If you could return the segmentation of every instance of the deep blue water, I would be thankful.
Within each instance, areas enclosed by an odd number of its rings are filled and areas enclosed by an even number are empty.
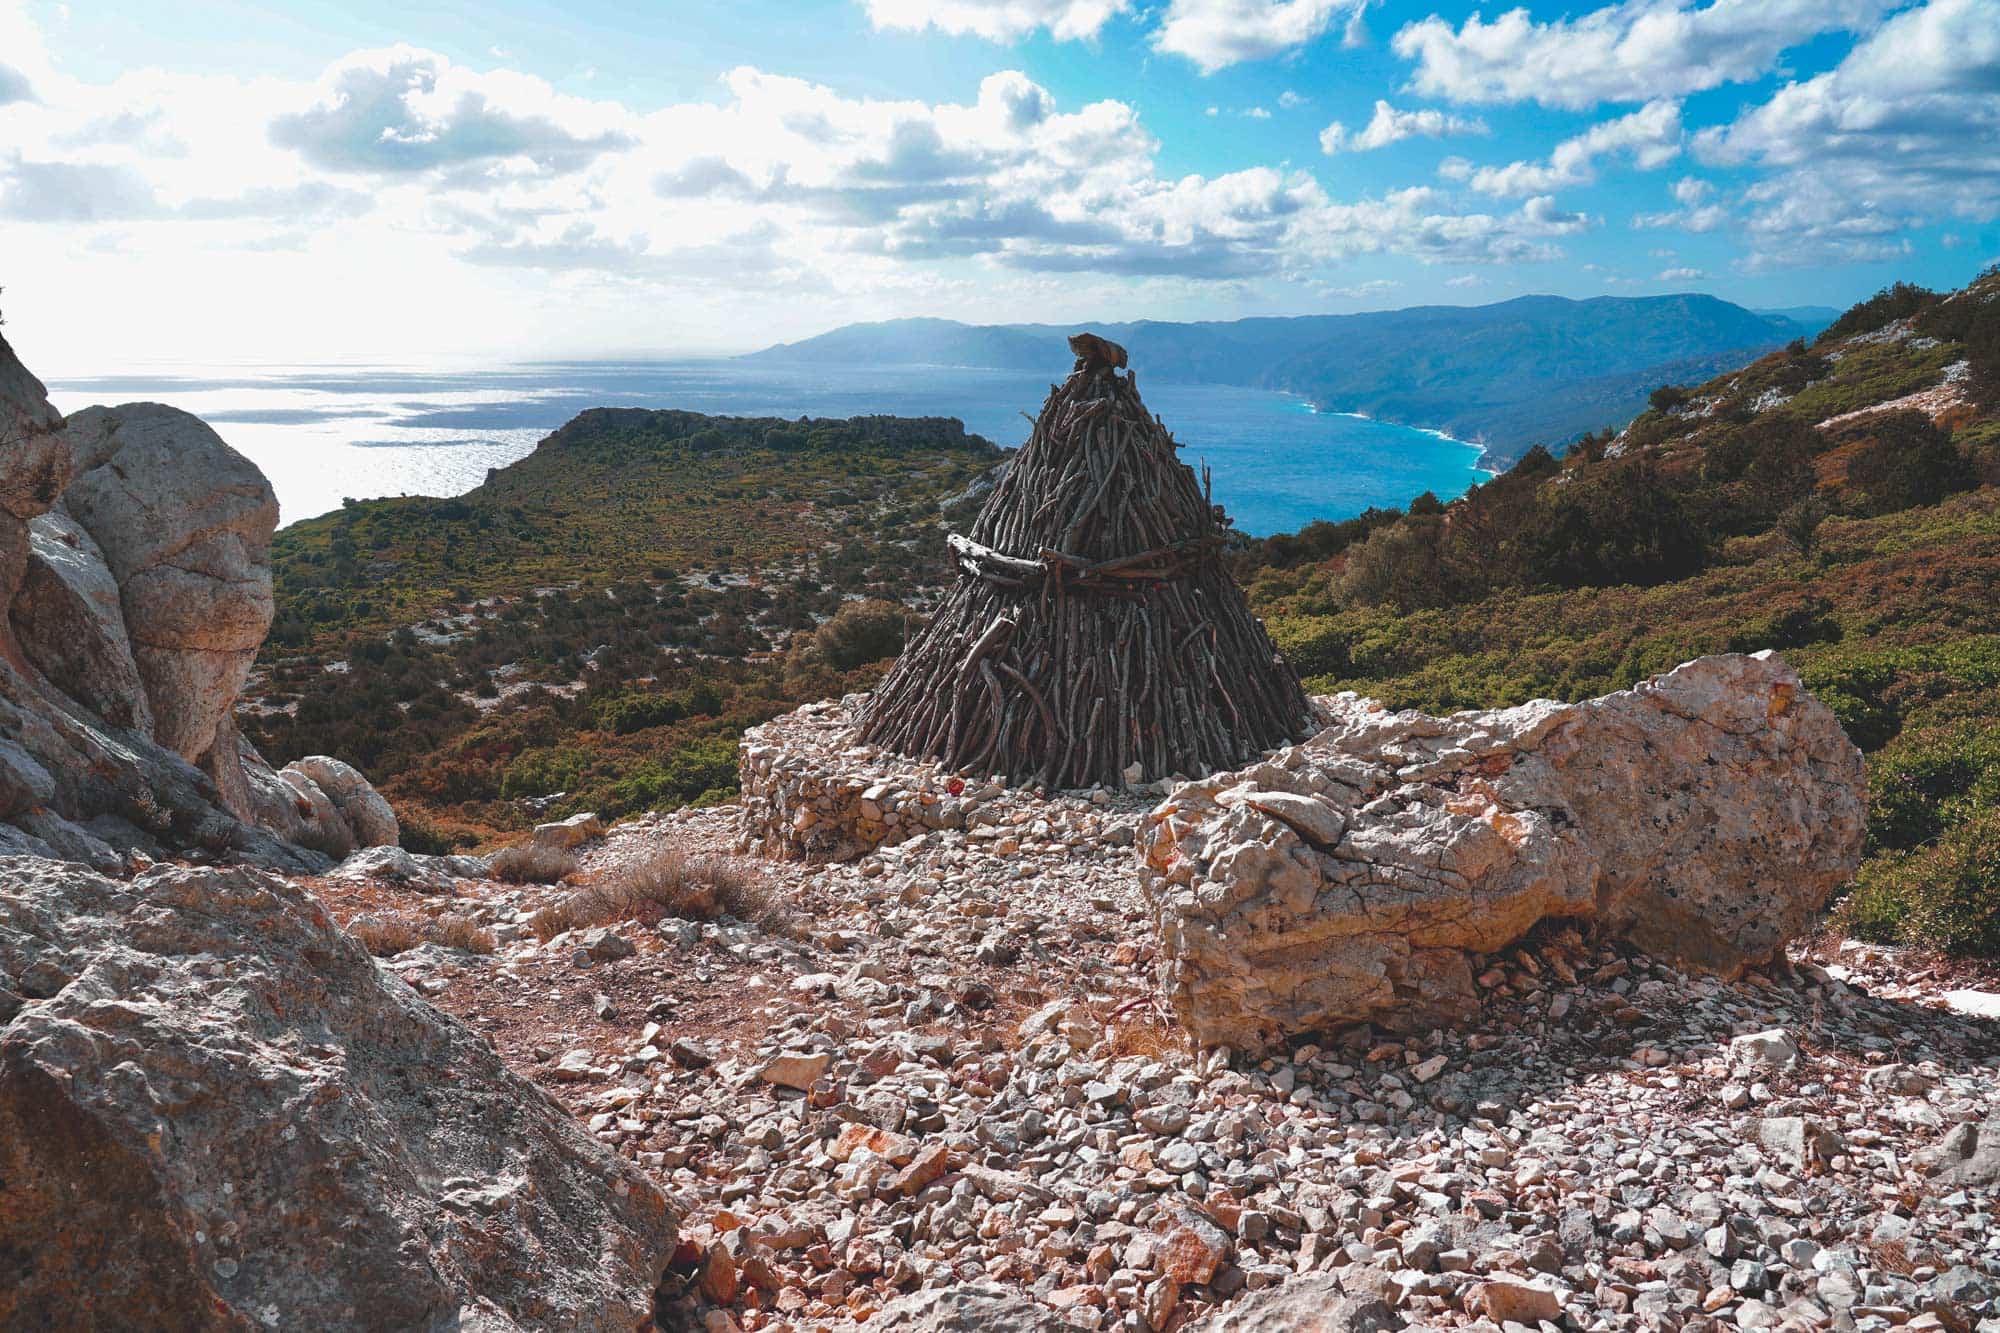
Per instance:
[[[725,360],[550,363],[451,373],[367,367],[262,367],[247,371],[181,370],[51,381],[50,398],[65,413],[96,403],[163,401],[201,415],[272,478],[286,523],[330,511],[345,497],[459,494],[482,482],[487,470],[525,456],[538,440],[588,406],[644,406],[748,416],[951,416],[1004,447],[1020,444],[1050,387],[1047,378],[1018,372],[944,367],[783,365]],[[1242,530],[1255,535],[1294,530],[1315,519],[1342,519],[1373,505],[1400,506],[1427,489],[1449,500],[1480,479],[1477,447],[1428,432],[1323,412],[1286,395],[1226,386],[1150,382],[1141,376],[1141,393],[1181,443],[1183,460],[1212,468],[1214,492]]]

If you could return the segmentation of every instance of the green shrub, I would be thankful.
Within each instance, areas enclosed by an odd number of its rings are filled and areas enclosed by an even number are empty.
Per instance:
[[[406,816],[399,822],[399,844],[404,850],[421,855],[450,855],[475,841],[468,835],[447,833],[420,819]]]
[[[1322,616],[1277,617],[1267,621],[1267,629],[1275,645],[1302,678],[1349,673],[1352,666],[1347,637],[1331,617]]]
[[[1939,294],[1911,283],[1897,282],[1847,310],[1818,336],[1816,343],[1822,344],[1874,330],[1915,314],[1938,301]]]
[[[1866,428],[1874,437],[1850,462],[1847,475],[1850,487],[1860,493],[1860,507],[1870,514],[1887,514],[1922,505],[1935,505],[1951,494],[1972,488],[1977,482],[1969,462],[1948,437],[1920,412],[1892,412],[1870,420]]]
[[[706,805],[734,799],[738,788],[737,747],[733,737],[725,736],[696,740],[671,752],[664,761],[646,760],[622,777],[608,784],[601,799],[592,803],[607,815],[620,815],[648,809],[673,809],[685,805]]]
[[[1434,516],[1410,517],[1391,526],[1375,530],[1350,552],[1338,589],[1341,600],[1363,606],[1391,605],[1405,611],[1421,607],[1444,605],[1453,600],[1452,589],[1441,556],[1442,520]]]
[[[681,721],[689,715],[688,703],[682,696],[666,693],[640,693],[636,694],[621,694],[596,705],[593,711],[600,726],[617,734],[624,735]]]
[[[1746,653],[1769,649],[1787,650],[1819,643],[1839,642],[1843,636],[1842,626],[1834,615],[1832,601],[1822,596],[1808,596],[1798,604],[1781,608],[1746,625],[1731,636],[1727,645],[1729,651]]]
[[[904,644],[907,632],[907,612],[899,605],[880,598],[845,603],[814,635],[815,645],[827,663],[839,670],[846,670],[899,654]]]
[[[1700,532],[1678,499],[1648,462],[1638,460],[1616,463],[1546,492],[1535,525],[1519,535],[1524,557],[1524,582],[1571,588],[1628,584],[1649,585],[1687,577],[1702,569],[1705,554]]]
[[[590,757],[586,752],[568,747],[550,747],[524,751],[509,764],[501,785],[501,795],[508,798],[546,795],[575,788],[588,768]]]
[[[1833,711],[1852,740],[1865,751],[1875,751],[1893,738],[1902,727],[1906,710],[1933,698],[1958,694],[1983,695],[2000,687],[2000,635],[1964,635],[1945,642],[1889,648],[1851,647],[1844,643],[1822,651],[1798,666],[1805,685]]]
[[[1911,944],[1965,957],[1991,957],[2000,952],[2000,808],[1988,808],[1947,831],[1936,843],[1921,850],[1886,854],[1865,863],[1852,891],[1835,912],[1835,923],[1849,935],[1878,942]]]
[[[1871,761],[1869,768],[1870,806],[1869,833],[1872,845],[1886,850],[1908,850],[1933,842],[1951,827],[1971,820],[1979,811],[2000,805],[2000,723],[1965,721],[1954,726],[1931,728],[1899,738]]]
[[[1831,505],[1818,494],[1810,494],[1787,507],[1778,514],[1774,526],[1781,536],[1802,556],[1812,554],[1820,526],[1832,513]]]

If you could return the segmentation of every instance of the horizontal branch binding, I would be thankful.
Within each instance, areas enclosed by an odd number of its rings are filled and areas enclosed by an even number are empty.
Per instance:
[[[954,532],[946,538],[961,571],[1003,587],[1038,589],[1053,582],[1066,591],[1111,591],[1126,595],[1139,585],[1195,576],[1205,562],[1214,560],[1222,545],[1215,535],[1199,536],[1124,557],[1094,562],[1044,547],[1036,559],[1009,556]]]

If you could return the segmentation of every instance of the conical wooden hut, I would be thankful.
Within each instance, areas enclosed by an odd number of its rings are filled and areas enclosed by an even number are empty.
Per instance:
[[[1051,391],[1028,439],[987,500],[970,534],[948,537],[959,575],[931,623],[908,646],[862,712],[860,739],[963,772],[1063,788],[1200,775],[1241,764],[1259,752],[1302,737],[1312,713],[1294,671],[1273,646],[1222,562],[1223,531],[1206,486],[1177,456],[1173,437],[1141,401],[1121,347],[1088,333],[1069,339],[1077,359],[1070,377]]]

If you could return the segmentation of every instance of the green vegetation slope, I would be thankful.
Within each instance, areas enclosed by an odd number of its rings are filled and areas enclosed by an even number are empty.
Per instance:
[[[901,644],[902,602],[919,600],[944,568],[943,516],[1000,459],[1000,451],[953,420],[877,418],[786,421],[623,409],[587,411],[462,498],[361,501],[279,532],[272,553],[281,613],[247,694],[245,727],[274,761],[322,751],[359,763],[399,806],[418,846],[476,842],[525,826],[547,811],[595,808],[609,816],[734,790],[735,736],[794,703],[866,684],[866,667]]]
[[[1906,938],[1974,954],[2000,949],[2000,504],[2000,273],[1947,297],[1900,286],[1854,308],[1809,346],[1803,340],[1698,386],[1658,386],[1650,407],[1621,432],[1587,437],[1560,459],[1537,447],[1504,475],[1449,506],[1430,500],[1253,544],[1239,558],[1239,573],[1279,642],[1318,690],[1354,689],[1396,705],[1438,710],[1600,694],[1709,651],[1782,649],[1871,757],[1871,854],[1845,910],[1850,927],[1881,938]]]

